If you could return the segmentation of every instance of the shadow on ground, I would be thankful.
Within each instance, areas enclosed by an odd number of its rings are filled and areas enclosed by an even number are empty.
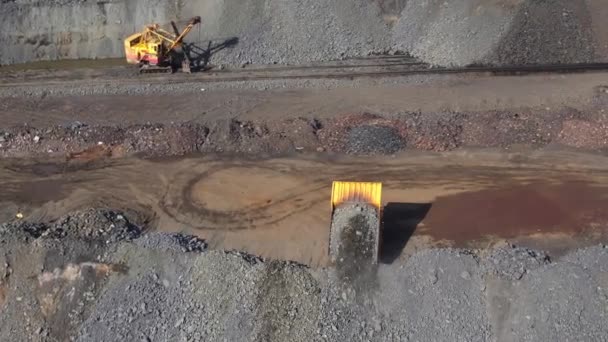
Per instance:
[[[415,231],[417,226],[426,216],[432,205],[431,203],[395,203],[389,203],[384,207],[383,218],[382,242],[380,250],[380,262],[387,264],[393,263],[400,255],[408,241]]]
[[[221,41],[211,41],[199,43],[188,43],[184,44],[184,50],[191,62],[193,72],[204,71],[208,68],[209,63],[213,55],[224,49],[233,47],[239,43],[239,37],[232,37]]]

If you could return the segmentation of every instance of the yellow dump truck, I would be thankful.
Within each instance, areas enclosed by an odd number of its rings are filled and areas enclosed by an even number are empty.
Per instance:
[[[329,243],[329,254],[332,262],[343,269],[348,273],[352,272],[357,273],[378,263],[381,241],[382,205],[381,201],[382,191],[382,183],[372,182],[347,182],[337,181],[332,184],[331,205],[331,223]]]

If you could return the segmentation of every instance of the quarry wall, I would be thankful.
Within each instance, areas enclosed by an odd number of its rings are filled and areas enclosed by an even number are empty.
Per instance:
[[[202,26],[194,30],[188,38],[203,53],[211,48],[211,64],[273,63],[292,64],[367,55],[371,53],[404,52],[438,65],[557,63],[578,63],[608,61],[608,28],[601,23],[608,15],[608,2],[601,0],[468,0],[455,1],[431,0],[189,0],[162,1],[158,0],[58,0],[52,1],[18,0],[1,0],[0,5],[0,65],[41,60],[120,57],[124,55],[122,44],[124,37],[141,30],[148,23],[169,23],[172,19],[182,23],[196,14],[202,17]]]

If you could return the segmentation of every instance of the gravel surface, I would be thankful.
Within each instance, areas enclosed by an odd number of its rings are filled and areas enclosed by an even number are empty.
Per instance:
[[[332,0],[308,1],[288,0],[284,1],[226,0],[214,5],[196,3],[186,4],[195,12],[203,12],[202,39],[212,39],[211,46],[220,46],[232,37],[237,37],[239,42],[215,53],[209,61],[213,64],[245,65],[250,64],[297,64],[312,61],[333,60],[353,56],[364,56],[376,51],[388,50],[390,38],[388,26],[383,22],[378,6],[365,0],[338,1]],[[194,33],[191,39],[196,42],[201,39]],[[205,46],[206,40],[196,44]],[[223,41],[217,37],[227,37]]]
[[[207,250],[209,244],[197,237],[174,233],[175,234],[161,233],[149,233],[134,241],[134,243],[139,246],[148,249],[169,250],[179,252],[203,252]]]
[[[517,295],[511,304],[508,316],[506,333],[518,341],[536,341],[540,340],[563,341],[577,340],[584,341],[600,341],[608,336],[608,328],[605,324],[597,325],[598,320],[605,321],[608,316],[604,286],[596,273],[587,271],[580,265],[564,263],[557,265],[553,265],[542,268],[513,287]]]
[[[394,49],[407,52],[431,64],[446,66],[464,66],[482,61],[483,57],[490,54],[508,29],[511,22],[517,11],[517,6],[503,6],[498,2],[475,6],[479,2],[471,0],[446,2],[441,0],[410,0],[402,11],[401,16],[393,31]]]
[[[502,37],[500,41],[490,54],[483,60],[493,64],[506,65],[538,64],[581,63],[593,62],[602,57],[596,57],[591,15],[592,9],[584,1],[554,0],[550,2],[536,1],[525,1],[519,9],[516,15],[512,17],[509,29]],[[604,62],[608,56],[603,56]]]
[[[549,257],[544,253],[514,246],[498,247],[488,256],[484,259],[483,268],[486,273],[495,275],[510,280],[520,280],[524,275],[533,270],[549,263]]]
[[[397,152],[403,148],[404,144],[401,137],[396,129],[392,127],[382,126],[359,126],[351,129],[348,133],[347,152],[355,154],[392,154]]]
[[[405,265],[391,265],[379,270],[380,289],[379,294],[379,309],[394,327],[396,334],[413,341],[435,340],[440,341],[485,341],[492,340],[491,325],[487,317],[484,293],[483,273],[480,269],[477,257],[469,252],[460,250],[431,250],[418,253],[411,257]]]
[[[600,39],[605,39],[603,30],[593,28],[599,26],[599,22],[594,22],[592,13],[596,7],[590,2],[561,0],[548,2],[544,1],[499,1],[480,4],[476,1],[461,1],[455,2],[410,0],[401,13],[401,17],[393,31],[394,50],[405,51],[429,63],[444,66],[464,66],[474,64],[509,65],[534,64],[579,63],[605,61],[608,57],[596,52],[595,34]]]
[[[152,233],[127,241],[117,241],[101,245],[88,243],[84,235],[68,235],[52,244],[40,243],[44,238],[0,240],[0,340],[62,341],[66,340],[87,341],[127,340],[132,341],[286,341],[492,341],[565,341],[569,340],[600,341],[607,335],[608,300],[606,293],[608,249],[598,246],[573,251],[559,259],[550,261],[542,252],[508,246],[475,254],[467,250],[439,249],[422,250],[407,259],[378,266],[368,287],[359,287],[339,276],[339,269],[329,268],[316,270],[288,262],[260,260],[240,253],[207,250],[204,244],[189,237]],[[107,226],[107,209],[93,215],[91,211],[73,213],[70,217],[81,218],[97,231]],[[183,253],[195,242],[194,253]]]
[[[91,208],[71,213],[53,222],[33,222],[17,220],[0,225],[0,234],[20,237],[25,241],[35,238],[62,239],[68,237],[73,239],[94,240],[99,240],[106,243],[112,243],[125,240],[132,240],[138,237],[143,230],[129,221],[126,217],[124,213],[106,209]]]

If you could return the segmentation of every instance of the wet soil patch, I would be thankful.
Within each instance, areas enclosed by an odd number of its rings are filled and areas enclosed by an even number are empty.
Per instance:
[[[608,207],[608,188],[583,182],[571,181],[561,184],[537,183],[469,192],[437,198],[417,233],[427,234],[438,240],[449,240],[460,246],[488,237],[494,237],[507,239],[540,233],[561,233],[576,235],[591,229],[608,227],[608,212],[603,209]]]

